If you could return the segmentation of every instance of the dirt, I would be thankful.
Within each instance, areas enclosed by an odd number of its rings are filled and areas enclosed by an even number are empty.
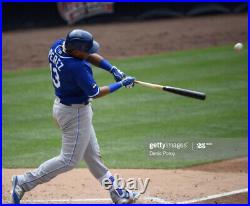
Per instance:
[[[165,203],[169,202],[173,203],[192,200],[222,193],[243,189],[248,187],[248,168],[247,170],[248,160],[246,157],[237,159],[212,163],[205,165],[183,169],[173,169],[169,170],[163,169],[115,169],[111,170],[113,174],[117,174],[126,179],[133,177],[145,179],[150,178],[149,184],[145,194],[142,194],[139,203]],[[23,199],[23,203],[71,203],[110,203],[109,194],[99,184],[90,173],[87,169],[75,169],[71,171],[60,175],[48,183],[40,185],[33,190],[25,194]],[[3,185],[2,189],[3,193],[3,202],[6,203],[10,201],[11,175],[21,174],[32,169],[3,169]],[[247,193],[232,195],[204,201],[207,203],[226,203],[230,202],[239,203],[247,203]],[[219,168],[223,167],[228,169],[224,172]]]
[[[224,15],[197,17],[190,18],[186,17],[184,18],[164,19],[148,21],[92,25],[78,25],[77,27],[87,30],[93,33],[95,39],[100,42],[101,46],[100,53],[107,58],[117,58],[150,54],[188,49],[201,48],[213,46],[217,45],[232,44],[232,48],[236,42],[243,42],[247,41],[248,33],[248,19],[247,14],[239,14],[235,15]],[[62,38],[75,27],[64,26],[66,27],[60,27],[47,29],[27,30],[11,32],[3,32],[2,36],[3,46],[3,70],[11,70],[23,68],[36,68],[48,65],[47,56],[50,45],[58,38]]]
[[[216,163],[210,163],[208,164],[195,166],[187,168],[189,170],[207,171],[208,172],[212,171],[213,172],[218,172],[225,173],[230,172],[243,173],[247,173],[248,169],[248,165],[246,160],[244,158],[241,158],[237,159],[229,160],[214,162]]]
[[[241,204],[248,203],[248,193],[241,193],[243,194],[238,194],[225,197],[215,199],[207,201],[199,202],[200,203],[206,203],[223,204],[221,203],[226,204],[237,204],[235,203]]]

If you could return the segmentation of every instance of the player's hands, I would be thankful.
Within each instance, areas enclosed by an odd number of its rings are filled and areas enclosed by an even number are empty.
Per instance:
[[[130,77],[126,75],[126,74],[117,68],[118,67],[113,66],[111,70],[111,72],[113,75],[116,82],[117,82],[121,81],[124,87],[125,86],[127,88],[132,88],[134,85],[135,78],[134,77]]]
[[[126,87],[127,88],[132,88],[134,85],[135,77],[128,76],[121,81],[122,85]]]
[[[116,82],[118,82],[122,80],[126,77],[126,74],[117,68],[118,67],[113,66],[110,72],[112,73]]]

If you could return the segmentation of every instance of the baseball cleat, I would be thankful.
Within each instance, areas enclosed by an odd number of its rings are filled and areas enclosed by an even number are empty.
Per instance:
[[[12,179],[12,191],[11,193],[12,203],[16,204],[20,204],[20,200],[21,200],[25,192],[18,184],[18,180],[17,176],[13,176]]]
[[[119,189],[115,189],[117,190],[112,190],[110,193],[111,198],[114,203],[117,204],[130,204],[135,203],[138,198],[139,198],[140,194],[140,193],[127,190]]]

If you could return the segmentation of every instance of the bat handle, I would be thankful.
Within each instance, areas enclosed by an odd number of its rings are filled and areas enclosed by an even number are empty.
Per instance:
[[[163,89],[163,86],[161,85],[149,83],[136,80],[135,79],[135,83],[139,84],[145,87],[157,89]]]

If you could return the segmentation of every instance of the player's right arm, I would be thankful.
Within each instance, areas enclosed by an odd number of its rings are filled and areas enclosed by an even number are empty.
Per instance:
[[[135,78],[129,76],[122,80],[123,81],[113,83],[108,86],[105,86],[101,87],[99,93],[95,96],[91,98],[95,98],[93,99],[99,98],[105,96],[116,91],[124,86],[127,87],[132,87],[133,83],[134,85]]]

